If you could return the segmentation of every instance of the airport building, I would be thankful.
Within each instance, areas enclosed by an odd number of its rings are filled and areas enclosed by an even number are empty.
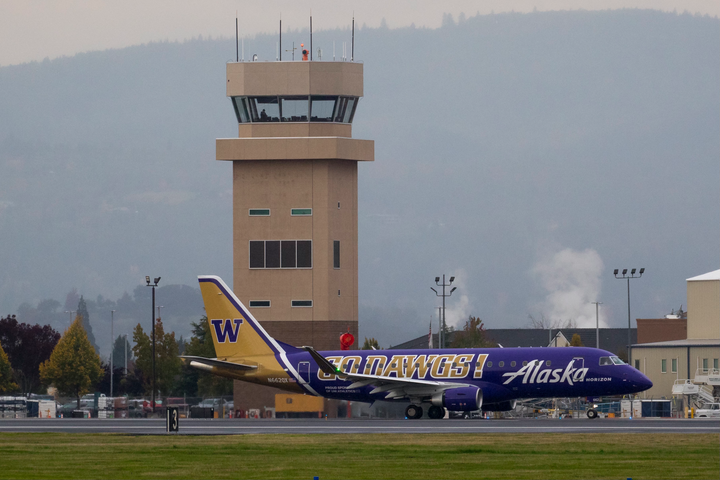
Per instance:
[[[358,337],[358,162],[374,161],[374,141],[352,138],[352,125],[363,90],[363,64],[353,62],[281,61],[227,63],[226,88],[238,121],[238,137],[216,139],[216,160],[232,162],[233,188],[233,290],[272,337],[293,345],[310,345],[319,350],[340,350],[339,335],[348,332]],[[277,390],[235,381],[235,409],[274,407]]]
[[[669,398],[673,395],[689,395],[697,397],[698,403],[702,401],[709,402],[720,395],[720,269],[702,275],[687,279],[687,312],[679,315],[670,315],[664,319],[638,319],[638,343],[632,346],[633,365],[645,374],[653,383],[653,387],[640,395],[646,398]]]

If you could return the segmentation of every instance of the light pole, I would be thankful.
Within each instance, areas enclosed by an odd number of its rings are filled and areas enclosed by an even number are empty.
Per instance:
[[[630,270],[630,275],[627,275],[629,269],[623,269],[620,277],[618,274],[619,270],[617,269],[614,270],[614,274],[615,278],[620,279],[627,279],[628,312],[628,346],[627,344],[628,353],[627,351],[628,364],[632,366],[631,347],[631,326],[630,293],[630,279],[641,278],[646,268],[640,268],[638,273],[640,274],[635,277],[636,269],[634,268]]]
[[[73,314],[77,311],[65,311],[65,313],[70,315],[69,324],[72,325],[73,319]]]
[[[110,396],[112,399],[113,395],[114,363],[114,312],[116,310],[111,310],[111,341],[110,364],[110,371],[111,375],[110,388]]]
[[[596,348],[599,349],[599,305],[603,303],[601,302],[592,302],[590,303],[595,304],[596,308]]]
[[[127,334],[124,334],[124,338],[125,340],[124,344],[125,356],[125,361],[124,368],[125,374],[127,377],[128,372],[127,363],[127,347],[128,343],[127,338]]]
[[[152,374],[153,378],[152,383],[152,413],[155,413],[156,378],[155,359],[155,292],[155,288],[157,287],[161,277],[156,277],[153,284],[150,283],[150,276],[145,277],[147,286],[152,287],[152,307],[151,311],[152,321],[151,327],[152,335]]]
[[[458,288],[454,286],[447,295],[445,292],[445,288],[451,286],[456,277],[450,276],[449,283],[445,283],[445,276],[443,273],[442,279],[442,283],[440,283],[440,277],[435,277],[435,281],[436,285],[442,287],[442,294],[438,293],[435,289],[431,287],[431,290],[435,291],[436,296],[442,297],[442,327],[441,329],[442,339],[440,342],[440,348],[445,348],[446,339],[444,335],[446,327],[445,302],[445,298],[451,296],[453,292]]]

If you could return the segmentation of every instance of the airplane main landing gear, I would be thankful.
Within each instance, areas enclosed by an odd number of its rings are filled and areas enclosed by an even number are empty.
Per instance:
[[[422,417],[423,412],[422,407],[418,406],[420,405],[414,405],[412,404],[407,407],[405,412],[406,418],[411,419],[418,419]]]
[[[428,410],[428,416],[432,419],[442,419],[445,415],[445,410],[444,408],[439,406],[433,405]]]

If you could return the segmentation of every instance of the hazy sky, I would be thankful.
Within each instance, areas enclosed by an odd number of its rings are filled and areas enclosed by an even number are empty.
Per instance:
[[[311,11],[315,30],[349,26],[354,11],[357,26],[378,27],[384,17],[390,28],[410,25],[436,27],[441,24],[443,13],[450,13],[456,18],[461,12],[468,16],[509,11],[524,12],[549,10],[638,8],[720,15],[720,2],[716,0],[455,0],[436,1],[380,0],[347,1],[343,0],[266,0],[260,1],[212,0],[205,2],[194,0],[125,0],[121,2],[102,0],[0,0],[0,66],[4,66],[89,51],[123,47],[155,41],[188,39],[199,35],[232,37],[234,33],[234,15],[238,10],[241,35],[249,36],[262,32],[277,32],[279,16],[283,17],[283,30],[305,28]]]

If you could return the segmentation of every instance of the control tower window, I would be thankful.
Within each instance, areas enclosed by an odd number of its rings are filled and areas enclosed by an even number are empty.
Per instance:
[[[250,119],[248,105],[248,99],[245,97],[233,97],[233,103],[238,121],[240,123],[249,123]]]
[[[267,96],[265,97],[253,97],[249,98],[250,114],[253,122],[280,122],[280,114],[278,98],[277,96]]]
[[[281,104],[282,122],[308,122],[309,100],[307,96],[305,97],[281,97]]]
[[[315,96],[243,96],[231,97],[238,123],[295,122],[317,122],[352,123],[358,101],[358,97],[348,97],[332,95]]]
[[[312,240],[269,240],[265,241],[259,240],[254,240],[249,242],[249,265],[251,269],[277,269],[312,268]]]
[[[311,96],[311,121],[316,122],[333,122],[333,115],[338,98],[335,96]]]

